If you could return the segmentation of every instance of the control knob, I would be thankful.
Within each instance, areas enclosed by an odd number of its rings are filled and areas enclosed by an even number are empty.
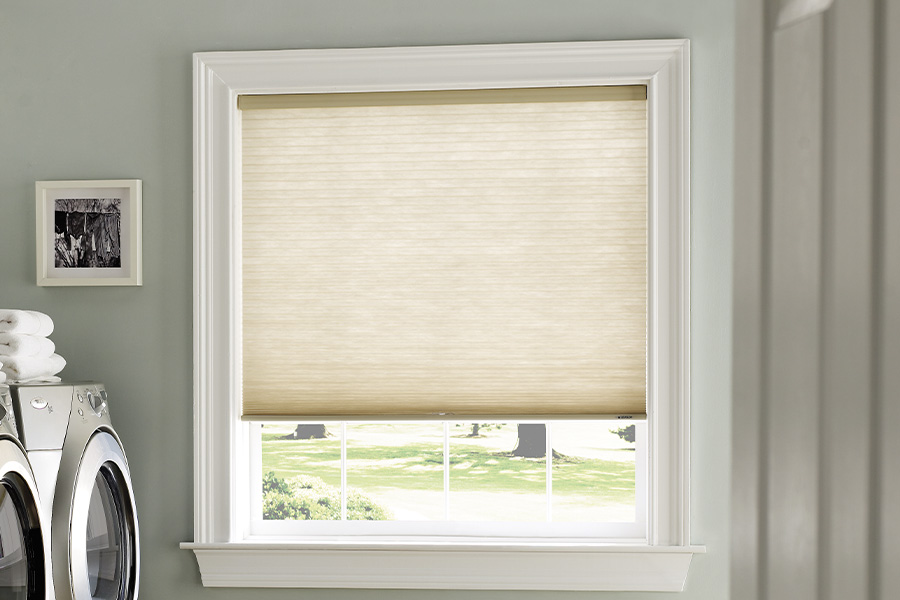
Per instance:
[[[87,394],[87,401],[91,409],[97,416],[101,416],[107,405],[105,397],[106,396],[105,391],[100,393],[101,395],[94,394],[89,391]]]

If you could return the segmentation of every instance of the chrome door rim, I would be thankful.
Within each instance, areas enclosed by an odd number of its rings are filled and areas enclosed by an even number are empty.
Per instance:
[[[28,567],[27,599],[47,599],[50,558],[48,531],[44,528],[36,482],[25,454],[16,442],[9,439],[0,439],[0,481],[5,482],[14,492],[13,500],[15,504],[20,527],[25,538]]]
[[[69,530],[69,573],[74,600],[88,600],[92,597],[89,580],[87,550],[87,525],[91,495],[93,491],[97,475],[102,473],[117,499],[122,540],[121,576],[117,600],[132,600],[136,598],[139,566],[138,531],[130,473],[122,448],[114,437],[106,432],[100,431],[95,434],[86,445],[76,479],[68,523],[63,525]]]

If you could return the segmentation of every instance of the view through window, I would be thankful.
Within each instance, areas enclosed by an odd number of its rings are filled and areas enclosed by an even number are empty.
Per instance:
[[[637,518],[636,482],[643,467],[639,446],[645,443],[646,422],[631,422],[570,420],[549,422],[379,422],[271,423],[260,425],[262,520],[371,521],[448,521],[633,523]]]

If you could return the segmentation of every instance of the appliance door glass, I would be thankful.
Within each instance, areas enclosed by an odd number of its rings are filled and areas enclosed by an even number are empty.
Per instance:
[[[35,494],[24,478],[19,473],[7,471],[0,479],[0,600],[44,600],[45,590],[44,554],[43,539],[37,515],[37,506]]]
[[[120,597],[128,532],[124,522],[122,501],[111,466],[105,464],[96,476],[90,500],[86,529],[86,546],[88,583],[92,598],[113,600]]]

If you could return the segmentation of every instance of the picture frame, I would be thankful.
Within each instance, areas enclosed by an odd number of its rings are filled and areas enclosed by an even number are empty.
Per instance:
[[[142,286],[142,181],[137,179],[106,180],[37,181],[35,185],[36,203],[36,238],[37,286]]]

